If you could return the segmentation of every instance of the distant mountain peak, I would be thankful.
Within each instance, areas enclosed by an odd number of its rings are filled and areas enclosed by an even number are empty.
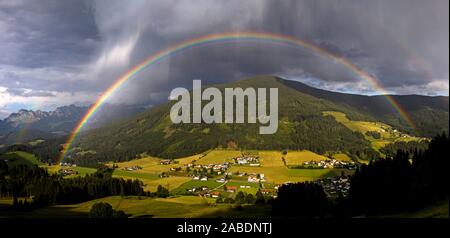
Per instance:
[[[72,104],[70,105],[57,107],[54,111],[49,111],[21,109],[16,112],[11,114],[3,120],[0,120],[0,144],[9,143],[10,140],[6,141],[3,138],[16,138],[13,136],[4,137],[6,135],[11,135],[26,128],[28,134],[27,139],[33,139],[33,135],[44,137],[54,134],[62,135],[70,133],[87,111],[90,106],[79,106]],[[92,123],[86,129],[97,127],[105,123],[120,119],[124,117],[131,116],[143,110],[143,108],[136,106],[132,106],[114,105],[108,104],[108,110],[99,110],[91,121]],[[11,142],[15,143],[18,141],[13,141]]]

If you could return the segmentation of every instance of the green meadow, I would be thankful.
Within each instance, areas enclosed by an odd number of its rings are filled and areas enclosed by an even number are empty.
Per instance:
[[[36,158],[36,156],[30,153],[22,151],[13,151],[15,152],[11,152],[7,153],[0,158],[1,159],[5,160],[9,166],[14,166],[23,164],[26,165],[42,165],[43,163]]]
[[[119,197],[121,196],[111,196],[82,203],[67,205],[57,205],[36,209],[33,213],[4,210],[5,206],[9,206],[13,201],[10,199],[0,199],[0,218],[4,217],[27,218],[31,217],[36,218],[87,218],[92,205],[99,202],[105,202],[111,204],[114,209],[123,211],[131,218],[178,218],[221,217],[269,217],[270,213],[270,206],[256,206],[244,205],[242,209],[236,210],[232,204],[216,204],[214,199],[204,198],[197,196],[178,196],[167,198],[154,198],[131,196]]]
[[[421,138],[402,133],[399,131],[384,123],[380,122],[356,121],[350,120],[345,114],[341,112],[331,111],[324,111],[323,114],[325,116],[333,116],[337,122],[342,124],[351,130],[362,133],[367,140],[371,142],[372,148],[379,152],[379,149],[385,146],[390,143],[401,141],[407,142],[410,141],[418,141],[424,138]],[[374,138],[366,133],[375,132],[379,134],[381,138]]]

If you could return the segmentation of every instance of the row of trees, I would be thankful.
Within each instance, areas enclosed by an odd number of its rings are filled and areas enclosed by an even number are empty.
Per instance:
[[[260,189],[256,194],[256,195],[251,194],[247,194],[241,191],[239,191],[236,195],[234,199],[232,197],[228,197],[224,198],[220,196],[216,199],[216,203],[227,203],[234,204],[232,203],[239,204],[252,204],[261,205],[267,203],[266,199],[262,193]]]
[[[121,210],[115,210],[109,203],[99,202],[100,203],[95,203],[91,208],[89,213],[89,217],[92,218],[102,218],[100,219],[109,218],[127,218],[128,216]]]
[[[427,140],[423,140],[421,141],[411,141],[407,142],[403,141],[399,141],[392,143],[390,143],[380,149],[380,151],[388,157],[394,157],[399,150],[403,151],[408,152],[411,156],[418,151],[422,151],[428,148],[428,142]]]

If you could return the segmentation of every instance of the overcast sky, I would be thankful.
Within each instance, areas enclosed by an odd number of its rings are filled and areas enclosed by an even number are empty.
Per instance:
[[[398,94],[449,95],[449,0],[386,0],[382,1],[372,0],[304,0],[267,1],[259,0],[195,0],[115,1],[111,0],[93,1],[71,0],[0,0],[0,118],[20,108],[49,110],[59,106],[74,103],[90,103],[120,75],[155,52],[181,41],[208,34],[235,31],[253,31],[284,34],[308,41],[346,58],[377,78],[387,91]],[[181,86],[190,87],[193,79],[202,79],[204,84],[227,82],[254,75],[271,74],[304,82],[317,87],[331,90],[373,95],[380,93],[347,69],[327,59],[313,54],[305,49],[294,49],[285,45],[257,42],[237,42],[212,45],[186,51],[149,68],[125,85],[109,102],[116,103],[154,105],[166,100],[171,89]]]

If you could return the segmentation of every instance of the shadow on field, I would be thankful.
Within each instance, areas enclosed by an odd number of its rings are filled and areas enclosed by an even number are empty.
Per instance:
[[[19,211],[13,210],[11,206],[4,204],[0,204],[0,218],[89,218],[89,213],[83,212],[73,211],[71,207],[64,207],[54,206],[35,209],[31,211]]]
[[[198,218],[270,218],[271,216],[271,206],[269,205],[247,205],[243,206],[229,205],[229,206],[219,210],[201,216]]]

